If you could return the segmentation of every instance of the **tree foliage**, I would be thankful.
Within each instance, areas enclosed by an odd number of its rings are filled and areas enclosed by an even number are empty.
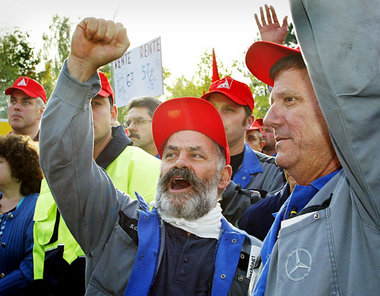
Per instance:
[[[49,98],[54,88],[57,79],[65,59],[68,57],[70,50],[71,35],[73,24],[69,18],[69,17],[54,15],[49,29],[48,33],[45,32],[42,37],[43,42],[42,55],[42,59],[44,62],[44,69],[39,74],[39,81],[44,87]]]
[[[185,78],[183,74],[181,77],[177,77],[172,86],[165,84],[168,93],[165,98],[169,99],[179,97],[198,97],[202,96],[206,92],[207,92],[212,82],[212,52],[208,53],[206,50],[201,56],[201,60],[198,64],[198,70],[194,74],[191,79]],[[218,70],[221,78],[226,76],[230,76],[232,72],[231,69],[227,69],[222,62],[217,59]]]
[[[186,76],[177,77],[172,86],[165,84],[168,93],[165,99],[169,99],[177,97],[186,97],[188,96],[199,97],[209,90],[212,80],[212,54],[206,51],[201,55],[201,60],[198,64],[198,69],[190,80],[185,77]],[[221,61],[217,59],[218,69],[220,78],[227,76],[233,76],[233,73],[238,72],[250,81],[249,85],[255,98],[255,107],[253,113],[256,118],[260,118],[264,117],[269,107],[268,99],[269,95],[269,90],[266,84],[263,83],[250,74],[243,62],[234,61],[230,67],[226,68]]]
[[[296,36],[295,34],[293,22],[288,25],[288,32],[285,38],[284,44],[291,47],[296,47],[298,45],[298,41]]]

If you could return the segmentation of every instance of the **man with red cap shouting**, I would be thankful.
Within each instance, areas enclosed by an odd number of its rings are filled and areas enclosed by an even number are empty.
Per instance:
[[[99,166],[107,171],[111,178],[115,187],[124,192],[134,197],[135,190],[144,195],[149,202],[153,200],[160,171],[160,160],[137,147],[132,146],[132,141],[127,137],[122,125],[116,125],[117,113],[112,87],[104,73],[99,72],[101,88],[98,94],[92,99],[90,108],[92,112],[94,136],[93,145],[89,143],[89,148],[93,148],[93,158]],[[85,281],[84,275],[85,267],[84,253],[68,229],[58,210],[48,185],[44,179],[41,186],[41,192],[37,202],[34,218],[34,247],[33,251],[34,267],[34,276],[36,280],[44,279],[45,288],[49,295],[84,295]]]
[[[133,200],[127,195],[116,189],[105,171],[100,168],[92,158],[92,118],[90,110],[90,99],[101,88],[97,68],[123,55],[129,44],[126,32],[122,25],[99,19],[87,18],[78,25],[73,35],[71,53],[63,69],[42,121],[41,146],[41,162],[49,185],[60,210],[69,228],[86,254],[87,262],[86,279],[87,295],[228,295],[246,295],[249,278],[254,276],[258,264],[257,255],[260,242],[235,228],[223,218],[217,198],[230,182],[231,172],[229,150],[222,121],[216,109],[207,101],[196,98],[182,98],[170,100],[160,105],[153,115],[153,134],[158,153],[162,159],[160,176],[154,208],[150,211],[147,203],[136,193],[139,201]]]
[[[380,12],[377,1],[334,1],[290,0],[291,9],[297,35],[302,50],[289,48],[272,42],[258,41],[251,46],[246,55],[246,64],[252,74],[273,88],[271,95],[271,106],[264,120],[265,124],[274,128],[277,154],[276,163],[290,174],[298,184],[278,212],[271,228],[263,243],[261,254],[264,266],[256,284],[252,295],[378,295],[380,288],[379,258],[380,224],[380,171],[377,165],[380,161],[380,155],[377,150],[380,136],[380,76],[379,39],[374,37],[380,33]]]
[[[14,82],[13,86],[6,89],[5,94],[10,96],[8,104],[8,121],[12,129],[10,133],[20,135],[24,135],[28,136],[35,141],[38,141],[39,135],[40,122],[46,103],[46,92],[42,85],[33,79],[25,76],[21,76]]]

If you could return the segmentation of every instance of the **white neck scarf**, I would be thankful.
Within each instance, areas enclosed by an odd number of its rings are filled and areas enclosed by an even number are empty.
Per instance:
[[[171,217],[161,213],[159,213],[162,220],[170,224],[175,227],[182,229],[195,235],[199,237],[206,238],[212,238],[219,239],[221,228],[222,210],[218,201],[216,207],[210,211],[204,216],[198,219],[194,220],[187,220],[183,218],[177,218]]]

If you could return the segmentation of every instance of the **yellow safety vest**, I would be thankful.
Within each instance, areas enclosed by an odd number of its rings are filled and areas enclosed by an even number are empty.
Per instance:
[[[63,258],[70,264],[79,257],[84,255],[84,253],[68,229],[64,221],[60,215],[57,216],[57,206],[53,198],[45,178],[41,185],[41,190],[36,204],[34,216],[34,228],[33,232],[34,238],[33,256],[34,268],[34,279],[43,279],[45,252],[56,248],[60,245],[64,245]],[[135,191],[141,195],[149,202],[153,200],[155,195],[156,187],[160,172],[160,160],[137,147],[131,146],[127,146],[117,158],[109,164],[106,170],[110,176],[116,188],[128,194],[135,199]],[[56,223],[58,223],[58,229],[54,231]],[[52,242],[52,237],[55,232],[56,237]]]

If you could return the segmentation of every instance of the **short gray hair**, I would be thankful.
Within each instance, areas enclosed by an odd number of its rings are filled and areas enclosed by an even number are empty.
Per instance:
[[[224,149],[222,146],[215,142],[215,143],[217,147],[216,147],[218,159],[217,166],[217,173],[220,173],[223,168],[224,168],[226,164],[226,160],[225,156]]]
[[[44,107],[45,106],[45,102],[41,99],[43,98],[37,97],[36,99],[37,103],[37,107],[40,108]]]

